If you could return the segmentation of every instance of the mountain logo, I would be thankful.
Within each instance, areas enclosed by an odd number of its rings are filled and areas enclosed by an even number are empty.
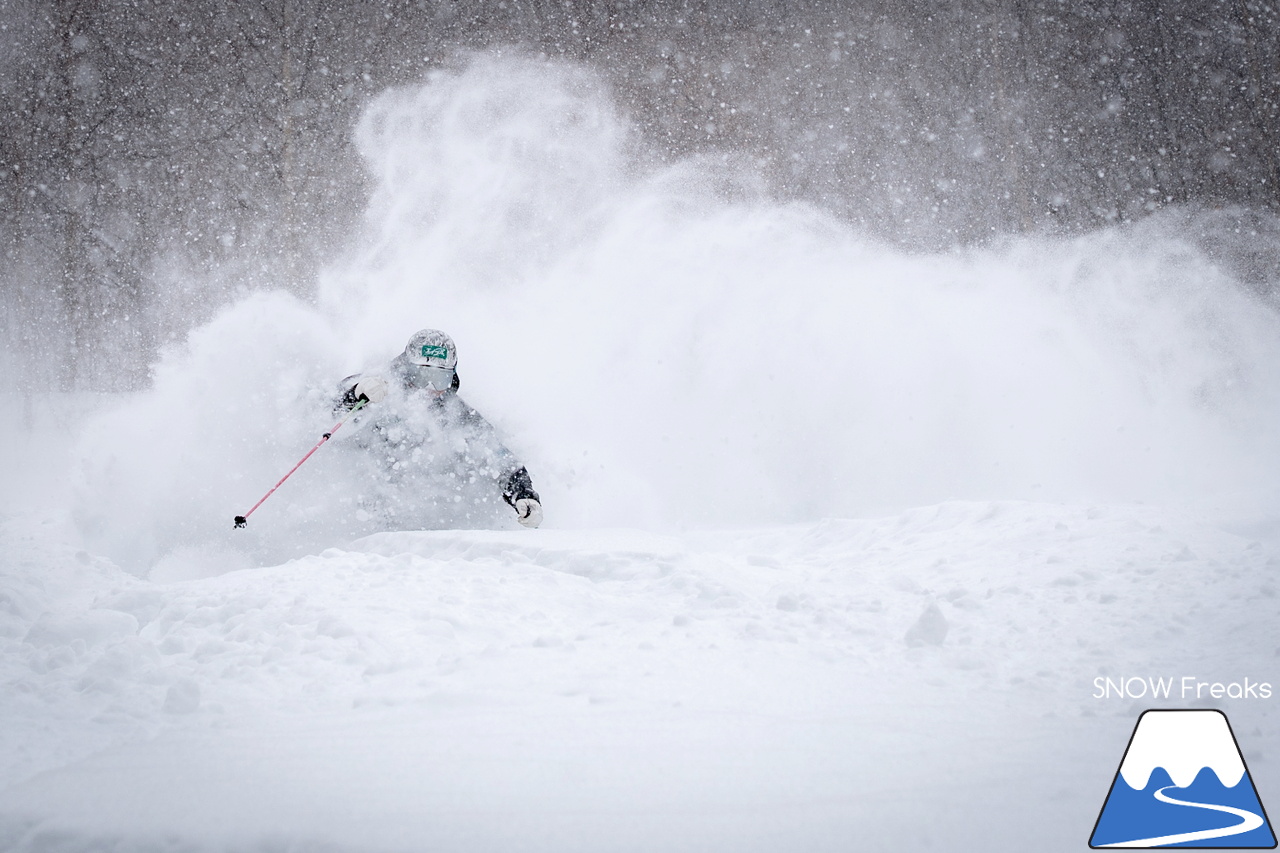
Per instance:
[[[1276,839],[1225,714],[1216,710],[1147,710],[1139,718],[1090,838],[1090,848],[1201,848],[1276,849]]]

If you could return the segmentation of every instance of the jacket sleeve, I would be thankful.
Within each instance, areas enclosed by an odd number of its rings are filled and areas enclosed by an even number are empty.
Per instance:
[[[526,468],[500,440],[493,426],[476,410],[453,394],[451,404],[457,407],[457,417],[460,424],[476,444],[484,447],[493,467],[502,490],[503,501],[513,506],[515,501],[524,498],[541,501],[533,487],[531,478]]]

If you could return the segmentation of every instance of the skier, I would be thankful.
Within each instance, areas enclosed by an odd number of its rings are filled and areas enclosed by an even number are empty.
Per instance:
[[[404,523],[397,515],[419,516],[431,526],[474,523],[488,519],[499,495],[516,513],[519,524],[536,529],[543,519],[542,505],[527,470],[499,440],[492,425],[458,396],[457,353],[453,339],[439,330],[423,329],[412,336],[403,352],[394,358],[387,369],[388,378],[375,374],[355,374],[342,380],[334,412],[349,412],[363,401],[363,409],[353,422],[359,425],[351,442],[374,454],[381,464],[378,509],[387,524]]]

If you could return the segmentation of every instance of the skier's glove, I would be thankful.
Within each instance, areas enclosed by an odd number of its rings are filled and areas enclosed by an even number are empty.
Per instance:
[[[539,500],[528,498],[520,498],[513,501],[519,523],[528,528],[537,528],[543,520],[543,511]]]
[[[357,402],[363,399],[370,403],[378,403],[387,396],[387,382],[379,376],[369,376],[361,379],[354,387],[351,392]]]

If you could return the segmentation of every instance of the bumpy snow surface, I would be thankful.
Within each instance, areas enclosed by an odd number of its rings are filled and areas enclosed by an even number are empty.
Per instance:
[[[379,534],[282,564],[167,585],[134,578],[100,558],[48,543],[46,531],[12,520],[3,529],[7,563],[1,654],[4,683],[0,847],[18,850],[618,850],[1081,849],[1120,759],[1137,703],[1091,699],[1097,673],[1273,674],[1277,599],[1261,577],[1274,573],[1274,555],[1250,540],[1140,508],[988,502],[945,504],[884,518],[669,537],[630,531],[446,531]],[[1263,795],[1280,781],[1261,758],[1278,745],[1270,706],[1235,702]],[[939,627],[909,635],[927,611]]]
[[[79,851],[387,851],[1059,851],[1084,849],[1139,713],[1146,707],[1217,707],[1227,712],[1263,804],[1280,797],[1278,702],[1280,322],[1225,266],[1154,225],[926,258],[869,244],[814,208],[769,204],[730,160],[654,165],[592,75],[568,66],[491,57],[379,100],[358,130],[375,182],[367,241],[320,281],[315,302],[262,293],[230,306],[156,365],[154,388],[130,398],[4,397],[0,425],[0,851]],[[231,525],[330,425],[334,384],[356,370],[379,368],[421,326],[446,328],[458,342],[463,395],[490,418],[531,472],[548,512],[542,530],[361,530],[360,455],[340,433],[254,515],[245,531]],[[1142,684],[1186,677],[1233,691],[1152,698]],[[1271,683],[1271,699],[1241,694],[1244,681]],[[1106,677],[1128,693],[1094,698]]]

